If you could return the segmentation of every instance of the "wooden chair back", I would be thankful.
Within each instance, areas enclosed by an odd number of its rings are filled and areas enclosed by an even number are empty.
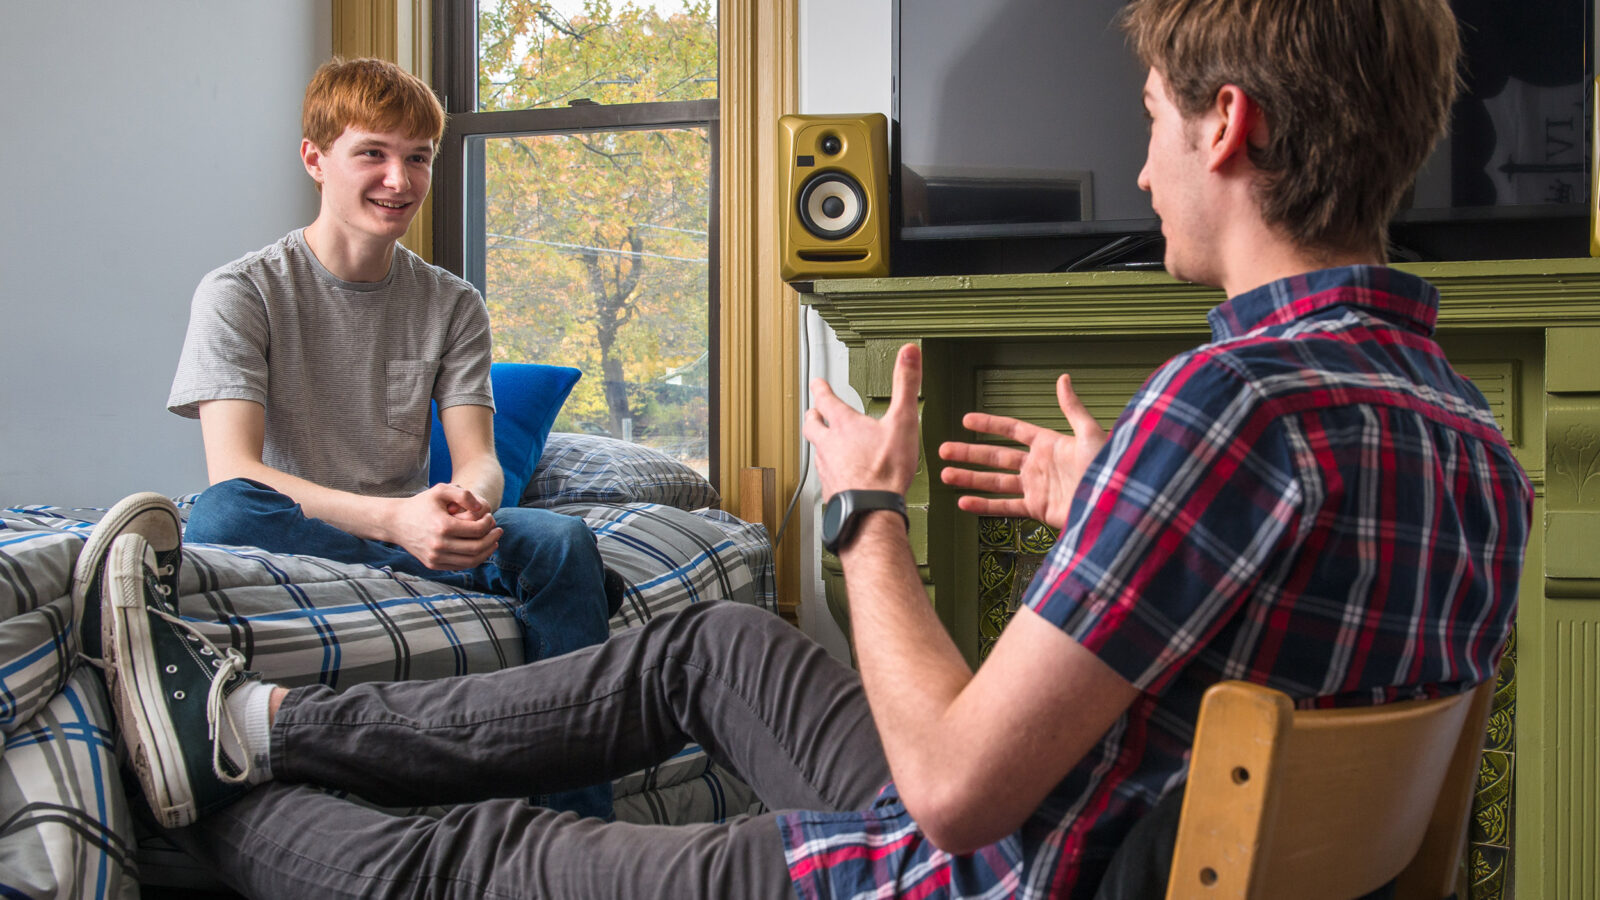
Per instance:
[[[1352,900],[1397,878],[1397,900],[1441,900],[1455,891],[1494,684],[1492,680],[1466,693],[1442,699],[1410,701],[1362,708],[1297,711],[1284,693],[1245,682],[1222,682],[1210,688],[1203,699],[1169,881],[1168,900],[1195,898],[1279,898]]]

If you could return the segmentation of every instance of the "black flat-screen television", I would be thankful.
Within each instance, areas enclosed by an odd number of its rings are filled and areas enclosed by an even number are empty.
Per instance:
[[[1159,225],[1135,180],[1144,161],[1147,133],[1140,98],[1145,73],[1114,22],[1123,0],[894,0],[890,221],[894,222],[891,265],[895,275],[1051,271],[1106,265],[1159,266]],[[1425,166],[1391,230],[1391,257],[1400,260],[1481,259],[1588,255],[1592,90],[1593,0],[1453,0],[1462,27],[1464,92],[1453,110],[1451,130]]]

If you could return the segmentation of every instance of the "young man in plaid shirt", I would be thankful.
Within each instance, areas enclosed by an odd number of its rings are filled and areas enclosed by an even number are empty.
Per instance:
[[[1027,515],[1062,528],[1060,540],[986,663],[971,672],[929,608],[895,504],[917,469],[919,352],[908,345],[897,358],[891,407],[880,421],[858,414],[818,381],[806,420],[849,589],[860,679],[792,630],[748,610],[711,606],[663,618],[597,648],[489,676],[330,690],[265,688],[239,674],[185,682],[217,693],[221,730],[241,686],[272,690],[271,750],[257,756],[278,780],[244,794],[211,775],[212,744],[196,723],[174,725],[132,748],[152,803],[170,803],[177,783],[208,816],[182,838],[247,892],[262,896],[488,895],[519,896],[1079,897],[1092,895],[1132,824],[1181,785],[1201,694],[1217,680],[1240,677],[1285,691],[1303,705],[1356,705],[1458,693],[1491,677],[1513,618],[1532,493],[1480,393],[1451,369],[1431,336],[1439,298],[1426,282],[1384,266],[1385,225],[1442,128],[1456,87],[1457,26],[1444,0],[1133,0],[1125,17],[1134,48],[1151,69],[1142,98],[1152,125],[1141,182],[1163,222],[1169,272],[1222,288],[1229,299],[1209,314],[1214,340],[1158,369],[1107,433],[1086,412],[1063,375],[1057,390],[1073,436],[976,413],[965,424],[1024,447],[946,443],[944,481],[979,493],[960,501],[970,513]],[[583,822],[501,799],[478,802],[441,821],[394,819],[283,781],[322,783],[392,805],[515,796],[628,771],[694,741],[741,774],[777,812],[722,825],[678,829]],[[141,557],[124,563],[106,615],[110,646],[154,645],[114,664],[124,699],[178,656],[157,645],[182,641],[153,610]],[[123,700],[126,717],[160,718],[162,699]]]

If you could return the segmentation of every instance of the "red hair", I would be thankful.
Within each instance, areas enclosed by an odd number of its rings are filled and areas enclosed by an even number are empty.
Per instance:
[[[362,58],[347,60],[336,58],[318,68],[306,89],[302,117],[303,137],[324,151],[350,126],[373,132],[401,131],[411,138],[425,138],[437,144],[444,131],[445,113],[438,99],[424,82],[392,63],[380,59]]]

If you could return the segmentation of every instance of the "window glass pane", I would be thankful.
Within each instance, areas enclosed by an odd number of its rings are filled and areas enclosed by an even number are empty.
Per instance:
[[[584,100],[605,104],[711,99],[717,98],[717,31],[713,0],[484,0],[478,4],[479,111],[566,106]]]
[[[493,324],[496,360],[572,365],[585,372],[556,422],[556,430],[604,433],[661,449],[708,474],[708,387],[709,381],[708,236],[711,178],[711,132],[702,127],[474,139],[482,161],[483,231],[474,237],[482,253],[485,296]]]

